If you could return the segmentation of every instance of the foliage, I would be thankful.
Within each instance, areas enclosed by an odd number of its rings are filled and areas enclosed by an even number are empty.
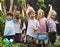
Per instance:
[[[0,0],[0,2],[4,3],[5,0]]]
[[[20,17],[21,21],[24,22],[25,21],[25,17],[21,16]]]
[[[42,8],[46,8],[45,4],[43,3],[46,1],[42,0],[38,0],[41,10]]]
[[[3,34],[4,28],[4,22],[3,13],[4,12],[0,11],[0,36],[4,35]]]
[[[21,4],[25,2],[25,0],[17,0],[19,4],[20,2]]]

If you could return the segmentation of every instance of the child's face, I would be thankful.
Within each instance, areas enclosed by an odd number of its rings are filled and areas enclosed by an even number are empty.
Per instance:
[[[33,19],[34,19],[36,14],[33,12],[31,13],[30,14],[30,18]]]
[[[51,18],[54,19],[56,18],[56,15],[54,14],[52,14]]]
[[[16,19],[19,19],[20,13],[16,13]]]
[[[41,18],[43,17],[43,13],[38,13],[38,17]]]
[[[13,17],[10,15],[8,15],[7,18],[9,21],[12,20]]]

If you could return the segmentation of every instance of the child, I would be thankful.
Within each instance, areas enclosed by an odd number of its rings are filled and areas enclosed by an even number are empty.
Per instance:
[[[7,14],[6,12],[6,8],[4,3],[3,5],[4,17],[5,23],[4,36],[3,38],[7,38],[8,40],[13,39],[14,39],[15,33],[15,29],[14,25],[15,19],[13,17],[13,13],[10,12],[10,10]],[[13,5],[10,5],[10,8],[13,8],[11,6]]]
[[[9,40],[14,38],[15,32],[14,23],[13,14],[9,12],[8,12],[6,16],[5,14],[5,27],[4,34],[4,38],[7,38]]]
[[[31,7],[28,13],[28,19],[27,17],[28,22],[27,33],[26,32],[27,37],[26,35],[27,39],[26,37],[27,41],[27,43],[31,44],[32,43],[32,44],[35,43],[37,36],[37,32],[36,31],[38,30],[39,24],[37,20],[35,18],[35,14],[36,16],[34,9],[31,9]],[[30,44],[30,46],[30,47],[32,46]],[[28,47],[29,47],[29,46],[28,46]]]
[[[20,27],[21,27],[21,19],[19,19],[20,13],[20,11],[16,11],[15,20],[16,20],[15,25],[15,30],[16,32],[15,37],[15,41],[16,43],[20,43],[21,41],[20,42],[21,38],[22,30]]]
[[[43,43],[43,45],[45,40],[46,40],[46,22],[47,20],[44,15],[44,11],[41,9],[39,9],[38,12],[38,17],[37,18],[39,22],[40,27],[39,27],[37,32],[38,34],[37,39],[38,37],[39,42],[38,40],[39,43],[42,41]],[[45,38],[43,39],[41,39],[43,36],[41,38],[38,36],[42,36],[40,35],[45,35]],[[40,47],[40,44],[39,45],[38,43],[38,47]],[[44,45],[43,46],[44,47],[46,46]],[[42,47],[42,46],[41,46],[41,47]]]
[[[50,8],[50,10],[47,18],[48,20],[47,19],[48,28],[49,32],[48,30],[48,36],[49,40],[52,44],[53,46],[56,39],[56,24],[58,24],[58,21],[54,21],[54,19],[55,19],[57,14],[55,10],[52,10],[52,5],[49,4]]]

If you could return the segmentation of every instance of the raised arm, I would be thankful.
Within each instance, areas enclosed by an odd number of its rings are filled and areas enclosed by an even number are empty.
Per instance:
[[[7,15],[6,10],[6,6],[3,4],[2,3],[4,14],[4,18],[6,18],[6,13]]]
[[[28,16],[26,12],[27,10],[24,5],[22,6],[24,13],[24,15],[27,21],[28,17]]]
[[[13,0],[10,0],[10,7],[9,12],[12,12],[13,2]]]
[[[52,11],[52,6],[53,5],[49,4],[50,9],[48,15],[47,19],[48,18],[49,19],[51,15]]]
[[[17,7],[18,6],[14,5],[14,9],[13,13],[14,19],[16,14],[17,8]]]

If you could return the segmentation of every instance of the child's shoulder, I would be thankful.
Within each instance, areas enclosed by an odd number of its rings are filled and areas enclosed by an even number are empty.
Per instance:
[[[33,20],[37,21],[39,20],[35,19]]]
[[[36,18],[35,20],[36,24],[38,21]]]
[[[45,17],[42,19],[47,20],[47,18]]]

